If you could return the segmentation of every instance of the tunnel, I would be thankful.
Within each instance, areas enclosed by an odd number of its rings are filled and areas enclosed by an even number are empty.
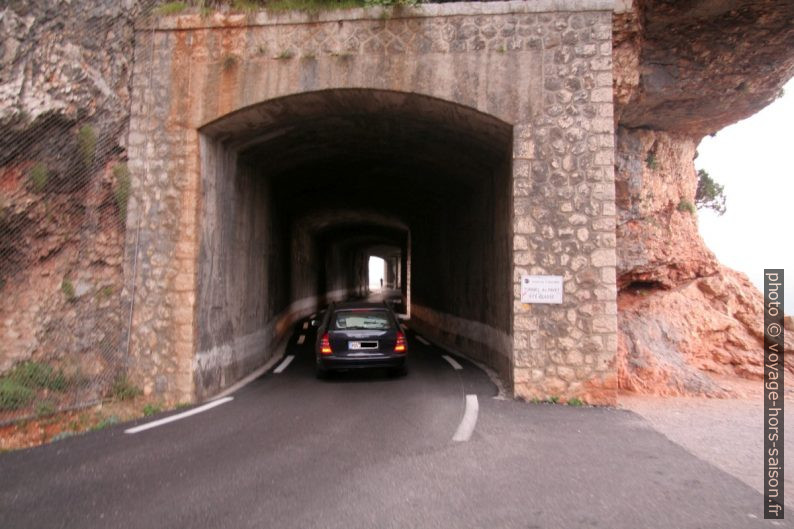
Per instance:
[[[512,127],[503,121],[462,105],[422,95],[380,90],[345,89],[310,92],[261,102],[220,118],[200,129],[202,191],[197,299],[198,352],[195,385],[199,398],[209,396],[263,364],[263,353],[287,333],[292,322],[313,312],[327,302],[368,295],[367,258],[377,255],[387,261],[385,284],[396,293],[395,309],[430,334],[456,344],[455,330],[438,328],[438,320],[427,315],[442,315],[455,321],[477,322],[510,334],[512,318]],[[489,350],[462,350],[508,376],[510,360]]]

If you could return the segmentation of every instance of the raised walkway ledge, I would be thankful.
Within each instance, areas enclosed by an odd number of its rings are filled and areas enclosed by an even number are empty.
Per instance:
[[[375,7],[344,9],[332,9],[310,13],[302,11],[262,11],[247,13],[230,13],[218,12],[205,16],[195,13],[155,16],[140,19],[136,24],[136,30],[163,31],[195,30],[199,29],[308,24],[323,22],[374,20],[382,21],[395,19],[516,14],[530,14],[554,12],[612,11],[619,14],[630,9],[631,0],[516,0],[512,1],[488,2],[431,3],[400,7]]]

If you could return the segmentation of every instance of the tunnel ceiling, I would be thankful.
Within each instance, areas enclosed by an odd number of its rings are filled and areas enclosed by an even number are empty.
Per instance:
[[[242,110],[204,128],[202,132],[223,140],[228,149],[239,153],[240,160],[271,181],[274,196],[280,204],[290,204],[290,216],[294,224],[319,209],[335,211],[375,211],[409,223],[418,215],[460,195],[476,193],[479,181],[491,176],[490,168],[511,156],[512,129],[508,124],[468,108],[425,96],[383,91],[361,90],[341,90],[316,92],[287,97]]]

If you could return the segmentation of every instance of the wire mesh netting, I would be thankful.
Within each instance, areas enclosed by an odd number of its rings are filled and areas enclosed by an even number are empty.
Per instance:
[[[412,0],[257,0],[165,2],[157,0],[83,0],[75,2],[44,0],[11,0],[0,5],[0,255],[0,424],[91,405],[107,399],[125,399],[140,393],[129,374],[129,338],[136,277],[135,237],[138,219],[128,222],[127,208],[135,187],[127,165],[126,152],[133,73],[147,75],[146,58],[155,56],[153,32],[146,23],[150,18],[186,13],[208,16],[217,11],[253,11],[261,8],[310,9],[417,3]],[[136,50],[148,50],[136,58]]]

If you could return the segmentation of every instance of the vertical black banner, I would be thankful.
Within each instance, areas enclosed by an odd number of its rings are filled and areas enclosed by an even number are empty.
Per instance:
[[[784,299],[783,292],[784,278],[783,269],[764,269],[764,352],[765,356],[764,369],[764,483],[764,519],[784,519],[784,381],[783,347],[784,337]]]

